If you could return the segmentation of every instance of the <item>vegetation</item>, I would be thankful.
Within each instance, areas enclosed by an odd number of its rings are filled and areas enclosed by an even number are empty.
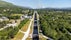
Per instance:
[[[14,37],[14,36],[17,32],[19,30],[18,27],[13,28],[11,27],[5,29],[1,31],[0,32],[0,40],[8,40]]]
[[[20,19],[20,16],[8,16],[9,19]]]
[[[25,21],[21,21],[20,25],[19,26],[19,30],[28,20],[27,18]]]
[[[71,12],[69,11],[61,11],[47,10],[42,10],[40,11],[39,9],[38,13],[39,11],[40,19],[40,27],[42,31],[42,33],[48,37],[49,37],[55,40],[71,40],[71,34],[70,36],[71,32]]]
[[[0,0],[0,18],[3,17],[3,16],[9,18],[7,19],[11,19],[15,20],[16,19],[17,20],[18,18],[19,20],[21,15],[14,15],[15,14],[22,14],[22,15],[29,14],[27,15],[31,16],[33,12],[31,9],[24,7],[17,6],[7,2]],[[18,27],[14,27],[13,29],[13,27],[9,27],[1,31],[0,32],[0,40],[11,40],[11,38],[12,38],[16,35],[20,28],[21,30],[22,26],[30,19],[26,19],[22,21],[21,22]],[[3,27],[7,25],[5,24],[8,24],[10,20],[8,22],[6,21],[0,22],[0,28],[2,28]]]
[[[21,21],[20,25],[18,27],[12,28],[14,27],[9,27],[1,31],[0,32],[0,40],[10,40],[11,38],[15,38],[14,37],[22,26],[28,21],[28,19],[24,19],[26,20]]]
[[[3,28],[5,26],[7,26],[5,25],[9,22],[7,21],[2,21],[4,22],[0,22],[0,28]]]
[[[30,9],[30,8],[18,6],[16,5],[12,5],[14,4],[10,3],[0,0],[0,14],[4,14],[4,16],[10,16],[12,14],[28,14],[30,12],[32,11]],[[30,11],[28,11],[29,9]],[[26,11],[26,12],[25,13],[25,11]]]

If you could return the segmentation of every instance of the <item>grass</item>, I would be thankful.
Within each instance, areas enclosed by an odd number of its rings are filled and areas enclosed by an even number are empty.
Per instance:
[[[32,32],[33,28],[31,26],[30,31],[30,35]]]
[[[25,33],[18,32],[14,39],[12,40],[21,40],[23,38],[24,34]],[[29,20],[20,30],[24,32],[28,29],[28,26],[30,22]]]
[[[46,40],[46,38],[44,38],[40,33],[39,35],[39,40]]]
[[[44,38],[39,38],[39,40],[47,40]]]
[[[20,32],[19,31],[13,40],[21,40],[24,35],[24,34]]]
[[[11,14],[11,16],[21,16],[23,14]]]
[[[21,31],[25,31],[23,32],[27,31],[29,23],[31,22],[29,20],[21,29]]]
[[[30,29],[30,33],[29,34],[32,34],[33,30],[33,22],[32,25]],[[29,37],[31,36],[29,35],[27,39],[25,40],[31,40],[33,39]]]
[[[25,40],[32,40],[32,38],[28,38]]]
[[[33,24],[35,23],[32,23],[32,25],[30,29],[30,35],[33,31]],[[33,22],[33,21],[32,20],[32,22]]]
[[[24,34],[25,33],[18,32],[12,40],[21,40],[23,38]],[[24,32],[28,29],[28,26],[30,21],[28,21],[20,30]]]

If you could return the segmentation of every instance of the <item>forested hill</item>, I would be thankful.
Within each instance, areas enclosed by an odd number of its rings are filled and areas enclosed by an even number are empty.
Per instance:
[[[23,13],[24,10],[28,10],[27,11],[31,8],[27,7],[24,7],[16,5],[13,4],[8,2],[2,1],[0,0],[0,14],[6,13],[4,14],[13,13]]]
[[[24,7],[18,6],[8,2],[2,1],[0,0],[0,8],[20,8],[27,9],[31,9],[27,7]]]
[[[0,1],[0,7],[7,7],[11,6],[9,7],[14,6],[12,3],[9,3],[4,1]]]

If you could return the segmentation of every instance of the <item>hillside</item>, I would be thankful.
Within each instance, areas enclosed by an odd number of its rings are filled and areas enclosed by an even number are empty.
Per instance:
[[[28,9],[30,9],[28,7],[24,7],[18,6],[8,2],[2,1],[0,0],[0,8],[14,8],[12,9],[17,8]]]
[[[11,3],[10,3],[4,1],[0,1],[0,7],[9,7],[16,6]]]

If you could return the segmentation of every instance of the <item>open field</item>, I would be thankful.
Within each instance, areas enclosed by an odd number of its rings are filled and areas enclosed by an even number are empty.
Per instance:
[[[31,22],[29,20],[20,30],[25,32],[26,31],[27,31],[29,23]]]
[[[16,36],[15,34],[15,38],[12,40],[21,40],[24,35],[23,33],[19,32],[18,32]]]

